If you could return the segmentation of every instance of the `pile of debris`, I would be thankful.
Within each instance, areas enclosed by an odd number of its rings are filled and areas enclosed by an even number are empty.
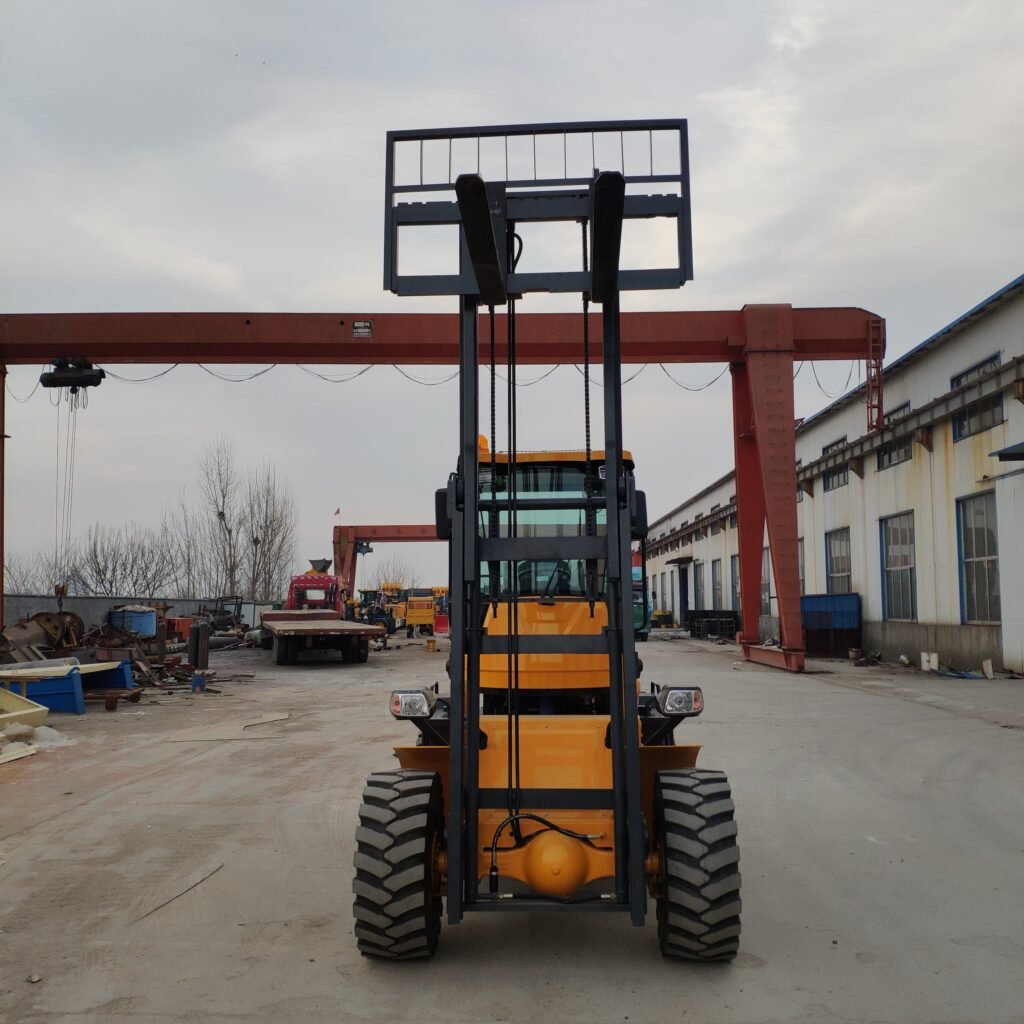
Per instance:
[[[113,712],[121,701],[138,702],[147,687],[170,692],[191,688],[205,691],[214,674],[208,671],[210,650],[248,645],[239,607],[225,608],[223,599],[213,608],[201,607],[196,614],[180,618],[169,617],[170,604],[113,606],[104,623],[87,629],[82,619],[71,611],[39,612],[0,630],[0,687],[20,687],[24,697],[48,692],[50,709],[83,713],[86,701],[98,701]]]
[[[76,741],[45,725],[34,726],[20,723],[13,723],[0,730],[0,764],[33,755],[38,751],[62,746],[73,745]]]

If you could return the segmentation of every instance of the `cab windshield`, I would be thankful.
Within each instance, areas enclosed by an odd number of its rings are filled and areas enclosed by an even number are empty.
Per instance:
[[[516,591],[521,597],[560,598],[578,598],[586,596],[586,562],[580,558],[536,561],[519,560],[514,566]],[[586,463],[533,462],[517,465],[514,472],[517,499],[582,499],[586,492]],[[588,534],[584,509],[520,509],[516,511],[517,536],[526,538],[543,537],[579,537]],[[508,502],[509,469],[507,465],[480,464],[479,473],[479,493],[482,501]],[[499,600],[509,599],[513,588],[509,562],[498,564],[497,578],[492,581],[489,564],[481,563],[481,586],[484,596]],[[484,509],[479,514],[480,537],[510,537],[510,514],[507,508]],[[605,492],[604,466],[595,462],[592,466],[590,488],[592,495],[600,498]],[[605,559],[596,562],[595,596],[602,600],[605,586]],[[606,510],[600,507],[595,513],[594,534],[601,537],[606,533]]]

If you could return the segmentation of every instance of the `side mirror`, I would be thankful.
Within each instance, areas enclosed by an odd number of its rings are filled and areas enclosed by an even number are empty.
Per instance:
[[[630,514],[631,518],[631,540],[645,540],[648,534],[648,521],[646,497],[645,492],[636,489],[632,495],[633,500],[631,504]]]
[[[435,490],[435,523],[438,539],[450,540],[452,532],[452,519],[449,513],[448,498],[448,487]]]

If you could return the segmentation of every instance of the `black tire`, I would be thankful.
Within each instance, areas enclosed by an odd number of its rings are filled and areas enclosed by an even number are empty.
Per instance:
[[[367,663],[369,655],[369,637],[359,637],[356,642],[356,647],[354,661],[357,663]]]
[[[290,644],[287,638],[281,637],[274,637],[273,642],[273,652],[275,664],[279,666],[288,665],[288,660]]]
[[[657,898],[658,937],[663,956],[700,961],[724,961],[734,959],[739,947],[741,902],[740,897],[739,851],[731,790],[724,772],[690,769],[658,772],[655,795],[655,828],[664,871]]]
[[[376,618],[369,624],[379,626],[383,628],[385,637],[394,632],[394,630],[390,628],[388,620],[383,618]]]
[[[371,774],[364,789],[356,834],[355,877],[353,882],[355,929],[358,949],[363,956],[397,960],[432,957],[437,947],[441,924],[442,903],[441,882],[435,868],[443,837],[443,807],[441,783],[437,773],[401,770]]]
[[[646,632],[642,632],[638,634],[636,639],[640,642],[647,642],[649,638],[649,634]]]
[[[288,639],[287,650],[288,665],[295,665],[298,663],[300,651],[304,649],[302,639],[298,637],[294,637]]]

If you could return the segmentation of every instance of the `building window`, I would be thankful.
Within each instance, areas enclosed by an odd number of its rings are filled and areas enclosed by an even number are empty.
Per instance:
[[[981,399],[954,413],[952,418],[953,436],[954,441],[979,433],[1004,422],[1002,394],[998,393]]]
[[[740,590],[739,557],[738,553],[730,556],[731,588],[732,608],[735,612],[740,610]]]
[[[669,595],[668,607],[672,614],[673,624],[675,620],[675,601],[676,587],[675,570],[673,569],[669,571]]]
[[[953,391],[981,377],[1000,367],[1000,355],[997,353],[950,378],[950,387]]]
[[[796,502],[799,503],[803,501],[803,490],[798,479],[796,490]],[[796,462],[796,469],[798,477],[802,464],[802,459],[798,459]]]
[[[762,567],[760,601],[760,614],[763,616],[770,616],[771,612],[771,599],[770,586],[771,574],[770,555],[769,548],[765,547],[762,553]]]
[[[849,463],[844,463],[822,473],[823,491],[828,492],[842,487],[848,485]]]
[[[700,562],[694,562],[694,582],[695,610],[699,611],[704,609],[705,605],[704,570],[704,564]]]
[[[847,438],[845,435],[835,441],[823,446],[822,451],[822,456],[829,454],[842,448],[847,444]]]
[[[1001,392],[981,399],[954,413],[952,420],[954,441],[979,433],[1003,422],[1003,406]],[[988,374],[1000,366],[1000,357],[998,353],[949,378],[951,390],[955,390]]]
[[[877,460],[877,470],[882,471],[895,465],[912,460],[912,437],[908,435],[901,438],[894,439],[879,447],[876,454]]]
[[[957,516],[959,547],[962,621],[966,623],[1000,623],[1001,617],[995,492],[988,492],[957,501]]]
[[[798,538],[798,556],[799,578],[799,592],[802,597],[805,593],[805,566],[804,543],[803,538]]]
[[[848,593],[852,592],[850,531],[848,527],[825,533],[827,593],[831,594]]]
[[[660,610],[667,611],[667,598],[666,575],[663,571],[660,575],[661,600],[658,606]]]
[[[884,424],[888,425],[902,418],[911,412],[911,403],[907,401],[885,413],[883,419]]]
[[[721,559],[714,559],[711,564],[712,588],[712,609],[717,610],[722,610],[722,563]]]
[[[883,617],[888,621],[916,621],[916,581],[914,516],[912,512],[880,519],[881,538]]]

